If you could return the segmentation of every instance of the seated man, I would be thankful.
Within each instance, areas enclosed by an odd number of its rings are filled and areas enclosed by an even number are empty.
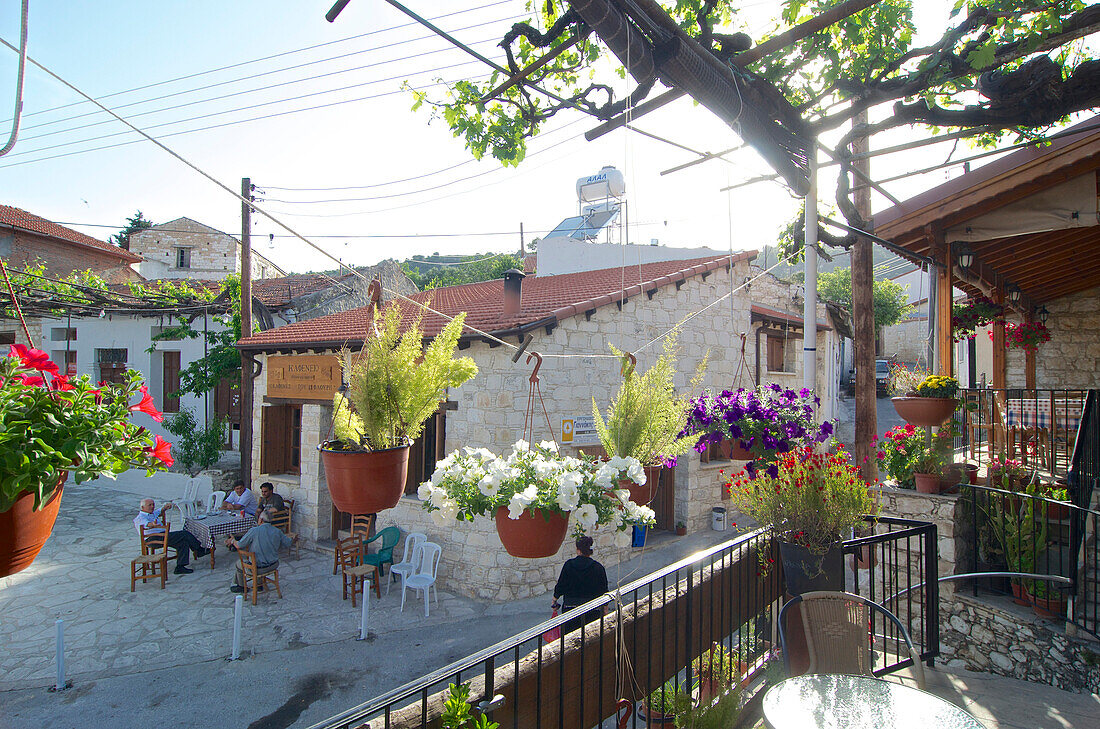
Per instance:
[[[196,559],[209,554],[209,550],[203,548],[195,536],[185,530],[169,531],[167,545],[177,550],[175,574],[188,574],[194,571],[187,566],[192,551]],[[149,536],[163,533],[163,514],[174,505],[170,502],[163,504],[159,510],[155,509],[155,501],[151,498],[146,498],[141,500],[139,513],[132,522],[141,537],[141,525],[159,524],[161,528],[146,528],[146,541],[150,541]]]
[[[270,523],[275,514],[273,508],[268,508],[258,513],[258,524],[250,529],[240,540],[230,537],[226,542],[227,548],[248,550],[255,554],[257,566],[257,575],[267,574],[278,568],[278,551],[283,547],[288,547],[298,540],[297,534],[292,539]],[[238,561],[231,592],[238,593],[244,592],[244,578],[242,564]]]
[[[278,511],[283,511],[286,507],[283,498],[278,494],[274,492],[273,485],[269,482],[265,482],[259,486],[261,495],[258,506],[258,512],[270,507]]]
[[[228,494],[221,506],[221,510],[240,511],[249,516],[255,516],[257,509],[257,502],[255,496],[252,491],[246,488],[243,480],[236,480],[233,491]]]

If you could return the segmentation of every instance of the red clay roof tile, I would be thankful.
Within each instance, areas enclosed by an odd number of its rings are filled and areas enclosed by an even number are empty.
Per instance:
[[[136,254],[105,242],[101,241],[79,232],[57,224],[16,207],[0,205],[0,224],[11,226],[61,240],[96,249],[102,252],[113,255],[126,262],[139,262],[143,259]]]
[[[730,255],[646,264],[552,276],[529,276],[522,282],[522,303],[520,312],[512,316],[503,315],[503,280],[495,280],[449,287],[418,293],[412,298],[447,316],[466,311],[466,325],[488,333],[510,332],[560,320],[619,301],[625,284],[627,298],[725,266],[730,262]],[[370,322],[370,307],[362,307],[261,332],[240,341],[238,345],[241,349],[264,350],[310,346],[336,347],[361,344]],[[426,336],[433,336],[441,330],[446,320],[438,314],[425,313],[422,326]],[[410,323],[421,308],[407,302],[403,305],[405,324]],[[734,263],[754,258],[758,252],[750,251],[733,255]]]

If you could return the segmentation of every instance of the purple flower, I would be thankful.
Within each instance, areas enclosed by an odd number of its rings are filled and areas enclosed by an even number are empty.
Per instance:
[[[772,478],[778,478],[778,468],[776,464],[772,464],[767,467],[765,471],[768,476]]]
[[[810,397],[812,393],[810,389],[803,387],[799,392],[799,396],[804,399]]]

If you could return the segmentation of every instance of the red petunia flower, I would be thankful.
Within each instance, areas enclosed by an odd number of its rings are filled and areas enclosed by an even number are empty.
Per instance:
[[[74,386],[70,384],[67,376],[59,375],[55,375],[49,388],[56,391],[64,391],[75,390]]]
[[[137,403],[129,406],[130,411],[138,411],[143,412],[149,415],[157,422],[162,422],[164,418],[163,414],[156,408],[153,400],[147,390],[147,386],[143,385],[139,388],[143,398]]]
[[[11,344],[9,351],[9,356],[19,358],[23,367],[37,370],[41,372],[49,372],[53,374],[57,374],[59,370],[58,366],[50,360],[48,353],[42,350],[36,349],[30,349],[21,344]]]
[[[43,377],[39,376],[28,376],[20,374],[16,374],[10,379],[31,387],[44,387],[46,383]]]
[[[173,465],[174,461],[170,453],[171,443],[164,440],[160,435],[155,435],[155,444],[147,450],[153,457],[161,461],[165,466],[170,467]]]

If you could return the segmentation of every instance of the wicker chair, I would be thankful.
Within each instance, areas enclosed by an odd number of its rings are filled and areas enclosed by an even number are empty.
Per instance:
[[[809,662],[807,673],[873,675],[874,661],[873,636],[869,635],[871,624],[871,611],[878,611],[891,621],[907,646],[919,688],[925,688],[925,676],[919,655],[906,628],[895,615],[881,605],[861,596],[845,592],[818,591],[805,593],[787,602],[780,611],[778,622],[786,669],[790,675],[788,636],[784,626],[788,609],[799,604]]]

